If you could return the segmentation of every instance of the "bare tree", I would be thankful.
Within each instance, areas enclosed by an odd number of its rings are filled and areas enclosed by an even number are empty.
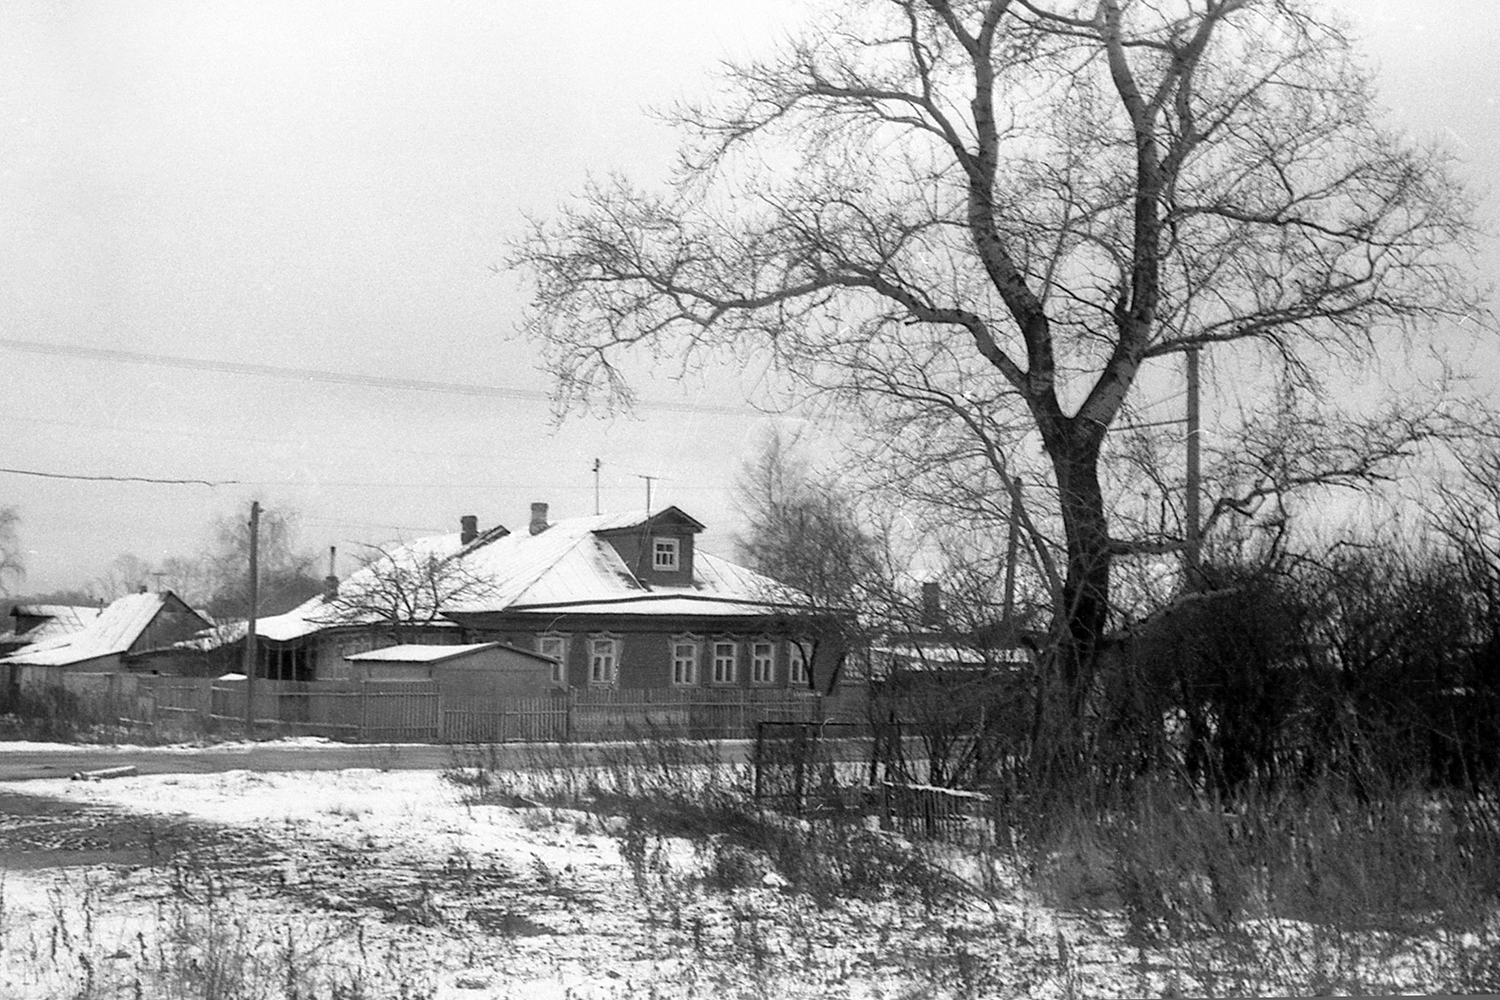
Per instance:
[[[767,438],[759,455],[744,464],[736,484],[736,504],[746,527],[734,537],[738,561],[775,582],[763,599],[784,609],[778,624],[798,646],[804,664],[835,660],[837,665],[821,674],[807,671],[808,687],[832,691],[841,679],[848,652],[866,640],[890,590],[884,533],[863,527],[871,522],[861,514],[835,474],[817,471],[778,430]]]
[[[747,566],[805,594],[823,607],[852,608],[881,574],[880,538],[862,526],[870,521],[860,515],[839,477],[817,473],[778,432],[771,434],[757,457],[744,465],[736,485],[736,503],[747,527],[734,538],[738,558]]]
[[[320,592],[322,585],[314,570],[315,557],[299,548],[297,541],[297,511],[267,504],[259,520],[258,559],[260,582],[256,614],[261,616],[278,614],[298,605]],[[242,515],[220,518],[215,531],[215,543],[203,557],[203,572],[209,588],[207,608],[215,618],[244,618],[249,610],[249,553],[250,543],[248,522]]]
[[[1112,561],[1123,555],[1181,548],[1176,530],[1124,537],[1112,530],[1130,497],[1108,473],[1108,441],[1145,387],[1171,377],[1182,353],[1198,349],[1267,389],[1328,401],[1329,377],[1376,363],[1385,348],[1442,320],[1474,317],[1479,299],[1453,252],[1472,241],[1471,206],[1439,151],[1414,146],[1385,130],[1345,30],[1301,0],[874,0],[834,5],[771,58],[727,67],[721,94],[669,113],[686,134],[679,173],[661,194],[616,179],[594,185],[556,220],[539,222],[515,247],[510,263],[535,275],[535,299],[524,329],[544,343],[563,407],[602,387],[629,399],[617,354],[642,349],[691,365],[709,351],[766,352],[805,385],[880,420],[893,480],[942,500],[943,485],[960,485],[967,508],[1004,524],[1026,477],[1025,533],[1053,604],[1060,738],[1080,709],[1110,617]],[[1446,412],[1412,402],[1385,414],[1342,412],[1354,448],[1369,432],[1374,450],[1344,458],[1283,447],[1281,487],[1361,479],[1424,439],[1447,431]]]
[[[399,546],[368,546],[360,569],[349,576],[321,617],[333,623],[378,625],[393,643],[413,642],[443,620],[440,612],[456,603],[489,595],[494,586],[488,578],[473,572],[464,564],[462,553],[438,549],[420,542]]]
[[[113,559],[104,573],[93,581],[93,587],[97,589],[102,599],[112,601],[126,595],[135,593],[142,587],[150,587],[153,575],[153,567],[148,561],[133,553],[125,552],[118,555]]]
[[[2,506],[0,510],[0,595],[9,594],[7,578],[17,582],[25,576],[25,566],[17,531],[21,516],[14,506]]]

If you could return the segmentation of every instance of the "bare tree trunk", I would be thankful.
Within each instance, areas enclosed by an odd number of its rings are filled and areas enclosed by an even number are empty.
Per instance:
[[[1086,734],[1083,717],[1103,646],[1110,604],[1111,545],[1098,470],[1100,435],[1081,433],[1065,419],[1060,422],[1063,428],[1045,436],[1057,483],[1065,538],[1067,567],[1054,618],[1052,642],[1043,655],[1038,678],[1032,742],[1033,777],[1044,787],[1059,788],[1056,782],[1073,773],[1082,762]]]
[[[1089,681],[1092,665],[1105,632],[1109,608],[1111,557],[1108,527],[1098,473],[1098,447],[1091,442],[1053,452],[1067,552],[1067,569],[1061,596],[1062,625],[1056,637],[1066,653],[1062,658],[1065,679],[1072,685]]]

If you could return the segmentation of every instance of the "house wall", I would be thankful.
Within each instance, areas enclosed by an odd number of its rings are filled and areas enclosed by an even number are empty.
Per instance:
[[[323,681],[356,679],[345,657],[397,644],[383,627],[340,627],[328,629],[285,642],[258,639],[259,676],[269,676],[268,671],[286,662],[285,653],[292,653],[293,661],[305,664],[310,676],[289,679],[301,679]],[[468,641],[463,630],[452,625],[427,628],[413,628],[405,641],[432,644],[461,644]],[[240,660],[236,654],[233,670],[238,672]],[[233,648],[237,651],[244,647],[237,642]],[[300,660],[296,659],[299,650],[305,650]]]
[[[607,634],[620,640],[615,687],[636,689],[673,687],[672,641],[681,635],[692,635],[699,643],[697,687],[789,688],[790,648],[786,623],[749,619],[651,619],[647,621],[576,616],[550,619],[540,630],[534,622],[516,622],[509,628],[473,629],[475,641],[499,641],[524,649],[537,649],[538,636],[563,634],[568,639],[566,682],[570,687],[590,687],[591,650],[590,639]],[[713,642],[723,639],[738,643],[736,678],[732,686],[712,682]],[[767,639],[775,645],[774,680],[768,684],[754,684],[751,679],[751,643]],[[817,644],[811,670],[821,690],[826,690],[842,654],[836,644],[826,640]]]
[[[536,697],[559,689],[552,682],[550,664],[510,650],[481,651],[473,656],[435,665],[433,676],[445,698],[473,699],[515,697]]]
[[[123,671],[123,662],[119,655],[113,654],[66,665],[40,665],[14,664],[12,672],[14,685],[20,692],[36,694],[48,688],[59,688],[63,686],[63,674],[68,673],[106,673]]]
[[[436,681],[445,698],[476,699],[535,697],[557,689],[551,678],[551,665],[517,650],[494,648],[435,663],[412,663],[381,661],[346,661],[346,675],[355,680]]]
[[[132,653],[161,648],[190,638],[200,630],[209,627],[210,623],[201,617],[173,594],[168,594],[161,608],[131,645],[128,652]]]

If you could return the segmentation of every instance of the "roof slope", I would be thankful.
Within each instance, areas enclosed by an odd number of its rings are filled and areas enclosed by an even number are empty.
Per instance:
[[[401,644],[348,656],[347,660],[361,662],[434,663],[464,656],[479,651],[502,647],[497,641],[473,644],[451,645],[419,644]]]
[[[402,644],[351,655],[345,658],[353,662],[367,663],[376,662],[419,664],[437,664],[459,659],[480,651],[503,650],[511,656],[550,666],[556,662],[553,658],[498,641],[461,645]]]
[[[120,598],[101,610],[77,631],[30,644],[3,660],[8,663],[44,666],[63,666],[129,651],[170,602],[182,603],[170,592],[133,594]]]
[[[601,533],[641,527],[661,516],[688,517],[673,507],[654,516],[643,512],[575,518],[557,522],[538,535],[510,535],[464,558],[474,574],[494,582],[490,589],[468,594],[445,605],[444,611],[452,614],[565,609],[577,612],[600,610],[623,614],[743,614],[764,611],[770,605],[809,606],[811,599],[765,576],[705,552],[695,552],[692,582],[686,586],[649,585],[637,577]]]
[[[40,623],[21,632],[9,631],[0,634],[0,644],[23,646],[51,640],[82,630],[95,618],[101,609],[95,606],[44,604],[16,605],[12,612],[12,617],[41,619]]]

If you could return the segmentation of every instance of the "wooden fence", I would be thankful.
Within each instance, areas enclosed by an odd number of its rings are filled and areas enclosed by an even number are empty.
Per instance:
[[[429,681],[354,681],[298,682],[257,680],[254,686],[253,715],[257,730],[358,742],[432,742],[465,743],[609,741],[654,734],[699,739],[750,738],[761,722],[805,722],[852,711],[852,707],[802,691],[746,689],[580,689],[542,696],[481,701],[445,697],[438,683]],[[242,678],[194,678],[108,673],[63,675],[62,686],[83,716],[143,726],[164,733],[231,732],[244,726],[246,718],[246,681]]]

